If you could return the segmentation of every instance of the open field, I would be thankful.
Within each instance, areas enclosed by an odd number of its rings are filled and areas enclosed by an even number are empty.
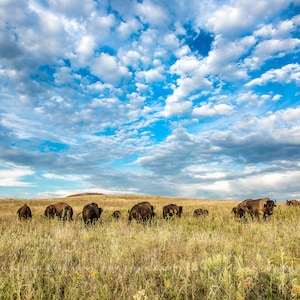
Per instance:
[[[0,200],[0,299],[171,299],[300,299],[300,207],[288,207],[284,204],[277,204],[273,216],[265,222],[235,220],[231,212],[232,207],[236,205],[237,201],[206,200],[145,196],[121,195],[88,195],[61,199],[23,200],[10,199]],[[150,226],[127,222],[128,211],[135,203],[148,200],[154,205],[157,216]],[[43,215],[46,205],[63,200],[73,207],[75,217],[73,222],[62,222],[58,220],[46,220]],[[84,205],[95,201],[104,211],[101,216],[101,222],[90,228],[85,227],[79,214]],[[183,206],[182,218],[166,221],[162,219],[162,207],[170,202]],[[30,206],[34,218],[30,221],[18,221],[16,211],[24,202]],[[197,208],[209,209],[209,217],[193,218],[193,211]],[[112,220],[111,213],[119,208],[123,215],[119,221]]]

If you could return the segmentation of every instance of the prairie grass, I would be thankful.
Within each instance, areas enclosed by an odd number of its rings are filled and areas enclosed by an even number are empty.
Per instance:
[[[278,204],[272,217],[265,221],[242,221],[234,219],[230,209],[238,203],[234,201],[188,199],[150,196],[116,195],[99,195],[66,198],[62,199],[24,200],[12,199],[0,200],[0,299],[243,299],[300,299],[300,209],[296,207],[288,207],[284,204]],[[157,215],[151,225],[145,225],[134,222],[128,225],[128,210],[139,201],[149,201],[154,205]],[[46,220],[43,216],[46,205],[64,200],[74,208],[74,222],[62,222],[58,220]],[[95,201],[103,210],[100,222],[91,227],[84,226],[80,213],[84,205]],[[183,206],[182,218],[165,221],[162,217],[162,207],[170,202]],[[34,216],[31,221],[18,221],[16,211],[25,201],[30,207]],[[209,216],[194,218],[192,211],[197,208],[209,209]],[[115,210],[120,210],[122,214],[120,221],[112,220],[111,213]]]

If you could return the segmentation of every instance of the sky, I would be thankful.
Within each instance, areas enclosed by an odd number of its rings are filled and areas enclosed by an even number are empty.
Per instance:
[[[60,197],[86,192],[139,194],[214,199],[239,199],[269,197],[278,201],[300,198],[300,0],[261,0],[254,2],[247,0],[144,0],[0,0],[0,198],[39,198]]]

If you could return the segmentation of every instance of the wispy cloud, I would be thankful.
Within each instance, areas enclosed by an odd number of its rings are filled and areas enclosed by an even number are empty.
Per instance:
[[[33,184],[29,181],[23,180],[27,177],[25,176],[33,175],[34,171],[30,169],[31,168],[25,166],[25,167],[12,164],[6,164],[2,160],[2,168],[0,171],[0,187],[29,187]]]

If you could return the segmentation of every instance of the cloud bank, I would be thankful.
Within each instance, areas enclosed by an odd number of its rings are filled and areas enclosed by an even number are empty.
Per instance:
[[[136,1],[124,1],[12,0],[0,2],[0,95],[2,104],[0,108],[0,197],[43,197],[64,196],[78,192],[137,193],[186,197],[233,199],[268,196],[280,200],[300,198],[299,179],[300,147],[300,70],[299,64],[300,38],[300,1],[264,0],[254,5],[245,1],[158,1],[154,0]]]

